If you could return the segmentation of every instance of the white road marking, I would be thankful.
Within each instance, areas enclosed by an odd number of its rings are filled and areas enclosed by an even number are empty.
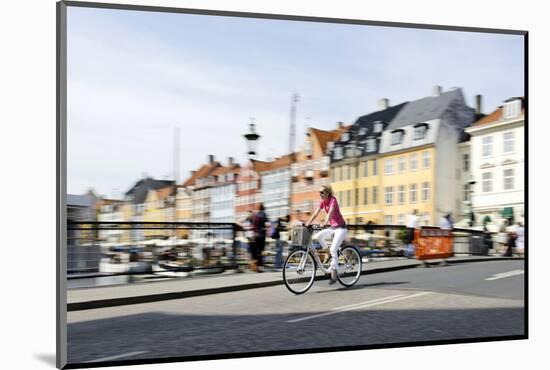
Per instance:
[[[150,351],[135,351],[137,352],[132,352],[118,355],[107,357],[102,358],[89,361],[85,361],[85,363],[99,362],[108,361],[120,358],[132,356],[139,354],[145,353]]]
[[[364,302],[352,305],[335,308],[328,312],[323,313],[304,317],[287,321],[287,323],[294,323],[324,316],[336,314],[342,312],[383,304],[411,298],[418,297],[424,295],[432,293],[430,292],[422,292],[406,296],[400,295],[392,296]]]
[[[514,270],[512,271],[506,272],[504,273],[496,274],[489,278],[487,278],[484,280],[490,281],[508,277],[524,274],[524,270]]]

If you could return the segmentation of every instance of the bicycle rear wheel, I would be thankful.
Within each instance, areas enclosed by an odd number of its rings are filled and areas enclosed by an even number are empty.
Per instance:
[[[350,287],[354,285],[359,279],[362,271],[362,264],[361,257],[359,251],[355,247],[351,246],[346,246],[341,249],[339,254],[339,258],[337,272],[337,277],[340,283],[346,287]]]
[[[300,294],[304,293],[312,287],[315,277],[316,265],[312,255],[308,251],[299,249],[292,252],[286,259],[283,270],[283,280],[288,290],[295,294]]]

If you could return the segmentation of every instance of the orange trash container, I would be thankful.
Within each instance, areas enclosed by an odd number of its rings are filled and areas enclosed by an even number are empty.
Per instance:
[[[413,242],[415,246],[415,254],[417,259],[422,260],[448,258],[453,256],[453,239],[452,230],[442,229],[434,227],[423,227],[420,229],[416,229],[414,233],[414,238]]]

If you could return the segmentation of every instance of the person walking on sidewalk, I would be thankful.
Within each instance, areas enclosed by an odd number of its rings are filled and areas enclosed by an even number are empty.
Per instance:
[[[262,255],[265,247],[266,233],[266,224],[268,221],[267,214],[266,216],[264,205],[261,203],[257,212],[253,214],[252,221],[252,226],[254,234],[254,242],[253,240],[254,248],[253,248],[255,255],[252,257],[256,260],[257,272],[263,272],[263,260]]]
[[[330,185],[323,185],[320,189],[320,196],[321,200],[318,208],[305,225],[308,226],[313,222],[322,209],[326,212],[327,216],[322,226],[325,227],[330,224],[330,228],[324,229],[313,235],[313,239],[318,240],[321,245],[324,249],[328,248],[326,241],[327,238],[334,236],[330,249],[330,251],[332,258],[328,272],[331,276],[330,284],[334,284],[336,281],[337,275],[336,277],[338,262],[338,251],[340,246],[347,236],[347,226],[343,217],[340,211],[337,199],[334,197],[332,189]]]
[[[406,225],[407,229],[406,248],[406,254],[405,252],[406,257],[411,258],[414,256],[415,250],[413,242],[414,238],[414,233],[415,229],[419,228],[418,211],[417,209],[414,209],[411,214],[407,216],[407,221]]]

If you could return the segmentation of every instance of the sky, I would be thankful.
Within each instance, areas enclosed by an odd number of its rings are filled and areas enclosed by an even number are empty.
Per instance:
[[[392,105],[429,96],[434,85],[440,85],[446,91],[454,86],[462,88],[467,104],[473,107],[475,94],[483,95],[483,113],[490,113],[510,97],[524,96],[524,36],[513,35],[277,20],[68,7],[67,87],[67,189],[69,194],[82,194],[90,188],[104,196],[119,197],[145,174],[160,179],[174,179],[175,127],[179,128],[179,182],[183,181],[212,155],[224,165],[230,156],[242,164],[246,159],[246,143],[243,137],[253,116],[260,136],[258,158],[264,160],[288,153],[291,95],[296,92],[301,96],[297,106],[297,147],[301,146],[307,126],[328,130],[336,128],[338,121],[351,124],[360,116],[376,111],[378,99],[388,98]]]

